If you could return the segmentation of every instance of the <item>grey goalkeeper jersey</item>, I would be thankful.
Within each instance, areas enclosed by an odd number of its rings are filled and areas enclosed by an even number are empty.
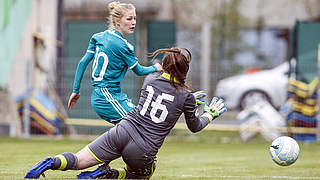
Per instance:
[[[187,126],[192,132],[197,132],[199,131],[208,125],[208,120],[204,118],[198,118],[196,115],[196,103],[194,97],[189,90],[180,87],[177,89],[170,84],[169,80],[156,74],[152,74],[147,76],[142,87],[139,102],[135,109],[128,114],[119,124],[120,126],[124,127],[129,134],[138,145],[140,147],[146,151],[152,153],[157,153],[164,141],[165,137],[169,134],[170,130],[174,127],[181,114],[184,113]]]

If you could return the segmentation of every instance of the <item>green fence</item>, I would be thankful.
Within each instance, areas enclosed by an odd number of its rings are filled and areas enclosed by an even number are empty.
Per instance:
[[[317,59],[318,53],[318,47],[320,43],[320,23],[318,22],[313,22],[303,21],[301,22],[297,22],[296,27],[296,47],[297,69],[297,79],[306,83],[310,83],[314,78],[318,76],[318,63]]]
[[[168,48],[174,46],[175,46],[176,40],[176,26],[175,22],[171,21],[149,21],[147,25],[148,31],[148,52],[150,53],[160,48]],[[162,56],[157,57],[161,59]]]

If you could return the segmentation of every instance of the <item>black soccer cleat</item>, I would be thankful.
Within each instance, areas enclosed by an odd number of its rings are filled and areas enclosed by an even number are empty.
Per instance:
[[[52,168],[53,165],[55,161],[53,157],[48,157],[46,158],[35,165],[28,171],[24,178],[31,179],[37,179],[41,176],[40,175],[44,176],[43,172],[44,173],[47,170],[51,168]]]
[[[99,166],[96,170],[92,171],[87,171],[81,172],[78,176],[77,174],[77,179],[95,179],[100,177],[106,174],[110,171],[110,166],[106,164],[103,164]]]

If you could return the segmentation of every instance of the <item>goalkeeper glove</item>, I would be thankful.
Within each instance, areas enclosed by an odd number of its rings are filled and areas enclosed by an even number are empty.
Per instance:
[[[203,91],[196,91],[198,92],[194,92],[193,95],[195,98],[197,106],[199,106],[204,104],[207,102],[203,99],[208,95]]]
[[[217,97],[213,97],[212,101],[211,102],[209,106],[208,103],[206,103],[204,109],[204,114],[203,112],[202,116],[207,118],[209,122],[213,120],[221,115],[228,110],[227,109],[225,106],[223,99]]]

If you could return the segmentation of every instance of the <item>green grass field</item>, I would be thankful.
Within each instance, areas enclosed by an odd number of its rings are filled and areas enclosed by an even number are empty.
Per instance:
[[[241,143],[238,139],[238,134],[233,132],[220,132],[206,131],[196,134],[192,134],[183,130],[176,130],[167,139],[159,152],[157,168],[152,179],[230,179],[294,179],[298,180],[309,179],[320,179],[320,144],[315,143],[309,144],[299,144],[301,151],[300,156],[296,163],[287,167],[282,167],[275,164],[270,158],[268,149],[271,142],[267,142],[259,136],[247,143]],[[76,152],[89,143],[94,138],[83,137],[74,139],[68,138],[63,138],[35,137],[28,139],[21,139],[4,137],[0,137],[0,179],[22,179],[29,168],[39,161],[48,156],[53,156],[65,152]],[[74,179],[80,171],[52,171],[50,170],[46,172],[46,179]],[[117,168],[124,165],[121,159],[112,162],[111,166]]]

